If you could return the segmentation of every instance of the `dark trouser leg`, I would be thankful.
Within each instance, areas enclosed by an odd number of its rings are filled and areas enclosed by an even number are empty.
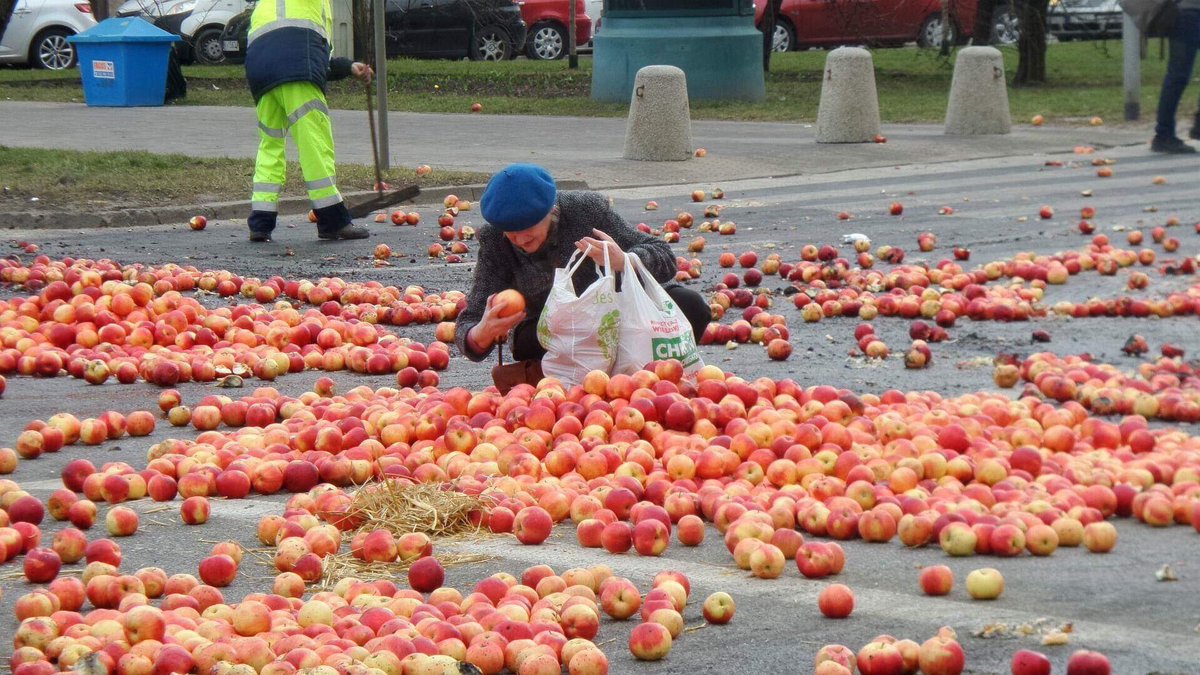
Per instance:
[[[539,360],[546,354],[546,350],[539,343],[536,330],[537,318],[528,318],[514,328],[510,339],[512,359],[516,361],[530,360],[532,359]]]
[[[1160,138],[1175,138],[1175,116],[1184,91],[1190,79],[1198,47],[1200,47],[1200,10],[1184,10],[1179,13],[1178,19],[1169,40],[1169,57],[1157,111],[1156,136]]]
[[[252,210],[247,222],[251,233],[261,235],[269,236],[272,232],[276,225],[277,217],[277,213],[273,211],[257,210]]]
[[[712,318],[711,310],[708,303],[700,293],[677,283],[668,283],[661,286],[680,309],[691,326],[693,331],[693,337],[698,342]]]
[[[352,218],[344,202],[339,201],[335,204],[313,210],[317,217],[317,228],[319,233],[324,234],[329,234],[337,232],[352,223]]]

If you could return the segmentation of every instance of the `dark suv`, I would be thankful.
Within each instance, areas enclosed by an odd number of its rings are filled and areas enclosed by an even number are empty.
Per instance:
[[[526,30],[518,5],[512,0],[387,0],[385,24],[386,53],[389,58],[399,56],[429,58],[468,58],[472,60],[504,60],[516,57],[525,42]],[[243,61],[250,15],[248,11],[230,20],[222,37],[222,45],[228,59],[235,62]]]

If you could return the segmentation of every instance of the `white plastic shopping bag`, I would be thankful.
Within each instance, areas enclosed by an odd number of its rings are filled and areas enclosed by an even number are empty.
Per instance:
[[[581,251],[573,254],[566,267],[557,269],[553,285],[538,322],[537,333],[539,342],[548,352],[542,359],[543,374],[558,379],[568,386],[582,383],[585,375],[592,370],[610,371],[616,357],[621,319],[616,300],[615,279],[611,271],[606,248],[604,268],[598,269],[598,279],[586,289],[577,295],[572,280],[574,273],[587,258]]]
[[[616,361],[612,373],[633,374],[651,361],[675,359],[682,363],[686,372],[693,372],[703,366],[691,326],[683,313],[645,267],[636,254],[627,252],[621,290],[617,293],[621,314],[620,337]]]

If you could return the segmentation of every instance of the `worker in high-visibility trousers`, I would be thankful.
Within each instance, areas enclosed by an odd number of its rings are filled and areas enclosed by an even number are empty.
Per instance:
[[[255,98],[260,140],[253,179],[252,208],[248,221],[251,242],[269,242],[277,220],[278,202],[286,174],[285,139],[290,134],[297,147],[303,176],[317,221],[319,239],[361,239],[370,236],[366,226],[354,224],[336,185],[334,144],[330,117],[324,92],[326,82],[352,75],[367,82],[375,75],[369,65],[331,56],[332,11],[329,0],[262,0],[252,13],[247,40],[245,67],[250,89]]]

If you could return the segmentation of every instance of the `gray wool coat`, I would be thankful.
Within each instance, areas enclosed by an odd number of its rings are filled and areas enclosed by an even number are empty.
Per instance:
[[[603,194],[586,191],[558,192],[559,223],[542,249],[531,255],[512,245],[498,228],[486,224],[477,231],[478,248],[472,287],[468,294],[467,307],[456,318],[456,343],[461,353],[475,361],[482,361],[493,349],[478,353],[467,346],[466,335],[481,320],[489,296],[509,288],[519,291],[526,299],[527,321],[536,321],[547,299],[553,283],[555,269],[564,265],[576,249],[575,242],[591,235],[593,227],[611,236],[624,251],[635,253],[660,284],[671,280],[676,272],[675,258],[668,244],[631,226],[611,208]],[[572,279],[577,290],[584,289],[598,278],[595,265],[589,260],[583,263]]]

